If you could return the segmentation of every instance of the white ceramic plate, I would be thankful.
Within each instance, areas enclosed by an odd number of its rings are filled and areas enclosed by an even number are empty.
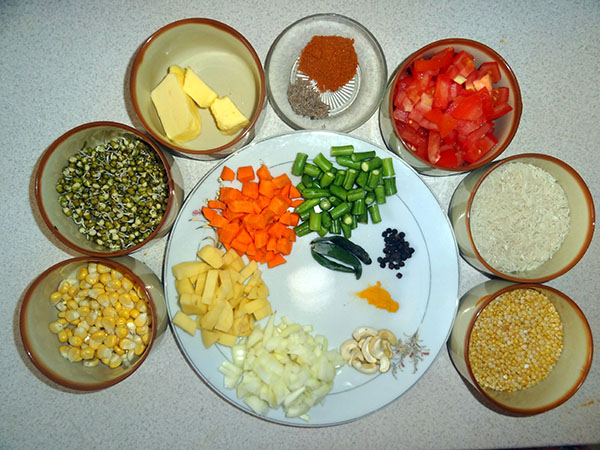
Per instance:
[[[286,418],[282,409],[270,411],[265,418],[270,421],[299,426],[327,426],[352,421],[379,409],[396,399],[414,385],[431,364],[449,335],[457,310],[458,286],[458,254],[455,239],[447,218],[432,194],[413,169],[396,156],[371,144],[345,134],[323,131],[301,131],[253,143],[224,160],[200,180],[188,197],[173,227],[167,247],[163,279],[170,318],[179,310],[171,267],[179,262],[195,260],[197,250],[206,243],[203,238],[215,235],[210,228],[202,227],[202,222],[190,220],[207,201],[216,197],[222,165],[235,169],[240,166],[266,164],[274,176],[291,171],[291,166],[297,152],[306,152],[311,158],[321,152],[328,157],[331,145],[354,145],[356,151],[375,150],[380,157],[392,156],[397,180],[398,194],[379,207],[384,221],[375,225],[361,225],[353,231],[352,240],[367,249],[374,263],[364,267],[363,276],[357,281],[353,274],[334,272],[317,265],[310,253],[310,241],[317,235],[313,233],[297,239],[287,263],[271,269],[263,266],[263,278],[269,288],[272,308],[277,311],[277,322],[286,315],[299,324],[312,324],[315,333],[322,334],[328,338],[330,348],[338,348],[343,341],[350,338],[354,328],[365,325],[391,329],[403,341],[418,330],[422,345],[427,346],[429,354],[424,356],[415,373],[411,360],[405,360],[405,368],[373,376],[365,375],[346,365],[338,371],[333,389],[322,404],[311,408],[309,422]],[[215,345],[208,349],[204,348],[199,332],[193,337],[176,327],[172,327],[175,337],[188,361],[203,380],[226,400],[249,413],[254,414],[236,395],[235,391],[223,387],[223,376],[217,369],[225,357],[231,360],[229,348]],[[380,268],[376,261],[384,246],[381,234],[388,226],[406,232],[406,238],[416,252],[406,262],[401,280],[395,277],[396,271]],[[379,281],[400,305],[398,312],[392,313],[374,307],[354,294]],[[290,175],[295,185],[300,180]]]

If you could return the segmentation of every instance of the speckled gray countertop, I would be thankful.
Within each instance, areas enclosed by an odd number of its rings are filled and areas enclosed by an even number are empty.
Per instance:
[[[187,17],[210,17],[235,27],[253,44],[263,63],[271,43],[283,28],[305,15],[332,11],[358,20],[374,34],[384,50],[389,73],[411,52],[431,41],[447,37],[464,37],[478,40],[496,49],[510,63],[520,82],[524,105],[520,128],[506,154],[541,152],[562,158],[582,175],[599,205],[598,149],[600,145],[600,1],[413,2],[379,1],[202,1],[47,1],[3,0],[0,4],[0,76],[3,92],[0,98],[2,177],[1,259],[0,346],[0,448],[347,448],[464,448],[519,447],[600,442],[600,352],[596,350],[590,377],[573,397],[557,409],[534,417],[516,418],[494,413],[473,396],[453,367],[445,347],[417,384],[389,406],[353,423],[321,429],[295,429],[258,420],[225,402],[204,384],[186,362],[169,329],[140,370],[124,382],[106,391],[79,395],[65,392],[45,381],[26,359],[18,333],[18,311],[26,287],[42,270],[70,256],[49,241],[40,228],[39,216],[32,204],[32,172],[42,151],[64,131],[88,121],[111,120],[140,127],[127,96],[126,78],[136,49],[150,34],[167,23]],[[595,347],[600,350],[600,238],[596,235],[587,253],[574,269],[548,284],[572,296],[583,310],[593,329]],[[445,210],[460,176],[424,179]],[[178,159],[188,193],[213,163]],[[258,139],[291,131],[268,106]],[[160,275],[166,239],[137,256]],[[351,134],[383,147],[376,115]],[[487,278],[460,260],[460,294]]]

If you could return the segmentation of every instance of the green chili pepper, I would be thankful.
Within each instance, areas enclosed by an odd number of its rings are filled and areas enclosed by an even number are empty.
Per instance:
[[[359,259],[352,253],[326,239],[316,239],[311,242],[311,252],[315,257],[315,254],[322,256],[327,261],[320,260],[316,261],[325,266],[334,270],[339,270],[332,268],[341,265],[351,268],[357,279],[361,278],[362,272],[362,265]],[[328,266],[322,263],[335,263]]]

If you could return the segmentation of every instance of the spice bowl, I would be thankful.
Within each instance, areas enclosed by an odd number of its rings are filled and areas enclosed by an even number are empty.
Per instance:
[[[57,263],[40,274],[30,285],[26,292],[20,309],[19,322],[20,335],[27,355],[35,367],[48,379],[66,388],[81,391],[91,391],[104,389],[119,383],[139,369],[166,329],[168,319],[163,287],[159,279],[146,265],[127,255],[110,259],[83,257],[73,258]],[[102,299],[101,290],[106,297]]]
[[[470,172],[457,186],[451,199],[448,212],[461,255],[473,267],[489,275],[517,282],[544,282],[565,274],[581,260],[588,248],[593,236],[595,224],[595,210],[592,196],[585,182],[573,168],[564,162],[549,155],[528,153],[512,156]]]
[[[401,62],[389,79],[379,110],[380,131],[386,146],[422,174],[434,176],[446,176],[467,172],[483,166],[495,159],[508,148],[517,131],[522,111],[522,101],[520,89],[516,76],[504,58],[493,49],[480,42],[459,38],[450,38],[433,42],[417,50]],[[467,58],[459,59],[458,55],[465,52],[474,58],[470,64],[472,78],[465,78],[444,66],[438,69],[433,61],[442,64],[450,64],[452,53],[446,58],[438,55],[449,48],[453,49],[457,68]],[[429,65],[424,64],[419,67],[421,79],[434,94],[423,97],[420,92],[424,86],[414,89],[420,97],[410,95],[406,101],[402,91],[409,85],[411,90],[419,85],[410,83],[411,76],[415,74],[415,62],[427,60]],[[467,109],[468,102],[464,104],[459,114],[455,107],[460,99],[468,94],[480,93],[487,87],[490,97],[481,96],[481,103],[473,102],[470,106],[483,109],[483,113]],[[431,109],[443,112],[446,116],[429,114]],[[490,117],[486,121],[494,124],[491,130],[482,118]],[[507,112],[506,104],[513,108]],[[445,78],[438,77],[442,71]],[[440,86],[436,93],[436,85]],[[456,142],[461,143],[457,148]]]
[[[138,50],[133,61],[129,83],[131,99],[136,115],[150,135],[163,146],[178,156],[199,160],[212,160],[224,157],[240,149],[254,139],[257,130],[262,122],[266,96],[264,71],[259,57],[250,42],[240,33],[229,25],[208,18],[189,18],[170,23],[149,36]],[[197,131],[191,134],[189,126],[180,140],[168,136],[157,108],[158,100],[167,115],[178,114],[177,125],[197,123]],[[152,94],[176,67],[176,85],[168,87],[169,96]],[[240,126],[222,126],[230,124],[231,110],[236,111],[236,117],[247,119],[235,123]],[[188,90],[186,78],[195,79]],[[186,77],[185,72],[188,68],[195,76]],[[216,106],[217,102],[222,105],[217,113]],[[195,98],[187,94],[196,91]],[[227,104],[222,103],[227,98]]]
[[[463,295],[448,343],[449,354],[457,371],[469,383],[488,401],[505,412],[520,415],[531,415],[546,412],[566,402],[584,382],[589,372],[593,354],[593,341],[589,324],[584,314],[574,301],[563,293],[551,287],[538,284],[521,284],[495,278],[473,288]],[[517,305],[515,298],[521,299],[526,295],[531,295],[530,299],[541,299],[544,307],[534,311],[521,307],[512,310],[510,305]],[[543,335],[550,340],[541,344],[543,349],[537,354],[538,361],[529,360],[536,344]],[[554,339],[561,347],[558,358],[549,351],[552,346],[548,342]],[[559,323],[562,328],[562,341],[559,331],[549,328],[549,322]],[[508,317],[510,322],[501,327],[492,325],[499,320],[501,313],[506,323]],[[532,328],[526,329],[523,324],[527,324]]]
[[[183,202],[182,176],[172,156],[160,150],[149,138],[132,127],[114,122],[92,122],[81,125],[66,132],[52,143],[42,155],[36,170],[34,190],[36,204],[44,223],[51,234],[69,249],[80,254],[99,257],[114,257],[138,251],[150,245],[167,234],[174,222]]]
[[[280,118],[293,129],[323,130],[349,132],[366,122],[377,109],[382,98],[387,76],[387,66],[383,52],[376,38],[363,26],[351,18],[336,14],[317,14],[302,18],[285,28],[271,45],[265,61],[265,73],[269,101]],[[304,73],[301,68],[311,75]]]

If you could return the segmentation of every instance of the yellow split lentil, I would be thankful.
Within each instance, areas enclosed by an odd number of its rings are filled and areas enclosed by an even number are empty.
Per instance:
[[[561,354],[563,346],[563,329],[559,314],[546,295],[535,289],[511,289],[490,302],[475,321],[471,334],[468,351],[469,360],[474,377],[481,386],[499,391],[511,392],[532,387],[547,377]]]
[[[58,285],[57,290],[50,295],[50,301],[57,310],[57,320],[49,323],[49,330],[57,336],[60,345],[58,353],[72,362],[80,362],[87,367],[95,367],[100,362],[113,368],[129,364],[137,357],[143,354],[150,340],[151,328],[151,316],[145,296],[131,281],[118,271],[96,263],[90,263],[77,269],[75,277],[62,280]]]

